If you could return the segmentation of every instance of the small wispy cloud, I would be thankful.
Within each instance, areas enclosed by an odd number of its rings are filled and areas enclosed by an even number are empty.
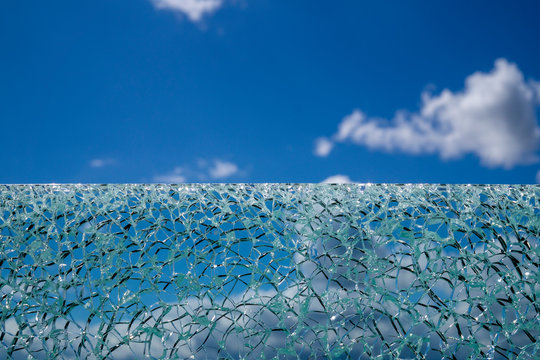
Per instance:
[[[163,183],[183,183],[187,181],[187,177],[184,174],[184,170],[180,167],[175,167],[171,172],[155,176],[153,179],[154,182]]]
[[[198,159],[196,167],[190,166],[178,166],[168,173],[160,174],[153,177],[153,182],[166,183],[184,183],[190,181],[206,181],[209,179],[224,179],[241,173],[240,169],[238,165],[230,161],[216,160],[210,161],[202,159]]]
[[[109,158],[94,158],[96,159],[92,159],[89,164],[91,168],[102,168],[102,167],[114,165],[117,162],[113,159]]]
[[[356,110],[342,120],[336,133],[330,138],[317,138],[314,154],[318,156],[327,156],[336,143],[350,142],[376,150],[414,154],[438,154],[443,159],[453,159],[468,154],[475,154],[484,166],[510,168],[517,165],[538,162],[537,150],[540,145],[540,128],[536,115],[537,107],[540,103],[540,84],[532,80],[526,82],[522,73],[516,65],[504,59],[498,59],[493,70],[488,73],[476,72],[466,78],[464,91],[454,93],[447,89],[435,97],[426,92],[422,94],[422,106],[419,112],[398,111],[392,120],[369,118],[361,110]]]
[[[188,17],[192,22],[199,22],[204,16],[204,15],[213,13],[223,5],[223,0],[151,0],[155,7],[159,9],[166,9],[181,13]]]
[[[536,175],[536,183],[539,184],[540,184],[540,171],[539,169]]]
[[[352,183],[352,181],[349,176],[345,175],[338,174],[329,177],[322,181],[321,183],[326,184],[345,184]]]
[[[325,157],[329,155],[332,150],[334,146],[334,142],[325,137],[321,137],[315,140],[315,155],[322,157]]]
[[[217,160],[213,162],[213,166],[208,169],[209,173],[212,178],[217,179],[226,178],[238,173],[239,169],[237,165],[231,162]]]

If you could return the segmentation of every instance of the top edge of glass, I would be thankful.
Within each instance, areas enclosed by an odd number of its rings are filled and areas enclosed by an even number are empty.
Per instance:
[[[6,183],[0,185],[1,186],[52,186],[50,187],[61,186],[73,187],[82,186],[94,187],[111,186],[134,186],[157,187],[161,186],[170,187],[227,186],[262,186],[266,185],[271,186],[319,186],[323,187],[330,186],[355,186],[359,187],[380,186],[400,186],[404,187],[413,186],[471,186],[480,187],[503,186],[525,186],[540,187],[540,184],[500,183],[491,183],[487,184],[483,183]]]

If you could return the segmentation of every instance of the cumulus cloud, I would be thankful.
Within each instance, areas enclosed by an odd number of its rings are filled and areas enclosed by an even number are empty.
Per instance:
[[[170,172],[165,174],[155,176],[153,179],[155,182],[164,183],[182,183],[186,182],[187,178],[184,174],[184,170],[181,167],[177,167]]]
[[[510,168],[520,164],[528,164],[538,161],[537,150],[540,144],[540,129],[535,112],[540,102],[540,87],[536,81],[525,81],[523,74],[516,65],[504,59],[498,59],[495,63],[494,69],[488,73],[476,72],[465,79],[465,88],[459,92],[453,92],[447,89],[434,96],[427,92],[422,94],[422,105],[419,112],[411,113],[404,111],[398,111],[392,120],[369,118],[360,110],[355,110],[343,119],[332,138],[317,143],[315,154],[319,156],[327,156],[335,143],[350,142],[376,150],[403,152],[411,154],[438,154],[443,159],[454,159],[467,154],[475,154],[484,166]]]
[[[174,11],[179,12],[187,16],[191,21],[196,22],[200,21],[204,15],[212,13],[218,9],[223,5],[223,0],[151,0],[155,7],[159,9],[166,9]]]
[[[231,176],[237,173],[239,169],[237,165],[231,162],[215,160],[213,166],[209,168],[209,173],[211,177],[215,179],[226,178]]]
[[[537,104],[540,104],[540,82],[532,80],[531,79],[530,84],[535,90],[536,96],[536,100]]]
[[[339,175],[334,175],[329,177],[322,181],[322,183],[333,184],[345,184],[350,183],[352,182],[349,176],[338,174]]]

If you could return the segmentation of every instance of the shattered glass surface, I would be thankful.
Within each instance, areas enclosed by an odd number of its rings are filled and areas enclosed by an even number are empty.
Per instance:
[[[0,358],[48,358],[129,359],[133,358],[320,359],[326,358],[477,359],[540,359],[539,273],[540,195],[539,186],[406,185],[248,184],[224,185],[0,185]]]

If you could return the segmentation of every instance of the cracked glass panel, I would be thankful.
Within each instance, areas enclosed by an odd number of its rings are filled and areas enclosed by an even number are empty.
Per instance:
[[[409,185],[246,184],[224,185],[0,185],[0,358],[26,359],[81,358],[130,359],[134,358],[319,359],[325,358],[436,359],[536,359],[540,358],[539,285],[540,190],[539,186]]]

